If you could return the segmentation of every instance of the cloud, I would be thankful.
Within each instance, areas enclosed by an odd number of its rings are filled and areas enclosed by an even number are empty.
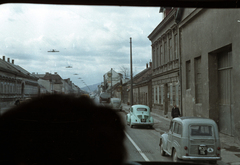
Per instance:
[[[129,66],[130,58],[130,42],[129,38],[132,37],[133,55],[133,63],[138,72],[145,68],[151,57],[151,44],[147,37],[158,24],[162,18],[158,8],[118,7],[113,7],[105,6],[101,7],[95,6],[79,6],[45,5],[21,4],[5,4],[0,6],[0,12],[1,16],[0,21],[0,31],[2,32],[0,38],[1,43],[0,48],[0,54],[5,55],[12,59],[15,59],[15,63],[26,69],[30,72],[36,72],[40,73],[49,72],[58,72],[64,78],[69,78],[75,81],[76,84],[81,86],[81,82],[72,74],[77,73],[88,84],[94,84],[103,81],[102,75],[112,68],[119,70],[120,66]],[[53,49],[59,50],[58,54],[46,52]],[[67,69],[68,64],[74,67],[71,69]]]

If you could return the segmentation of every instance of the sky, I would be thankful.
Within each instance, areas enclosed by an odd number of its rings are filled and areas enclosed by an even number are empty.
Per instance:
[[[29,4],[4,4],[0,6],[0,29],[1,33],[0,38],[0,57],[5,56],[11,60],[14,59],[14,63],[22,67],[31,73],[43,74],[47,72],[52,73],[56,72],[64,79],[69,78],[75,84],[81,88],[85,86],[81,79],[88,85],[99,83],[103,81],[103,75],[113,68],[116,72],[120,72],[120,67],[125,67],[130,68],[130,36],[132,40],[133,74],[135,74],[146,68],[146,63],[149,63],[151,59],[151,43],[148,36],[162,20],[162,13],[158,13],[160,8],[152,7],[139,7],[97,6],[51,5]],[[60,52],[47,52],[54,49]],[[73,68],[65,68],[70,65]]]

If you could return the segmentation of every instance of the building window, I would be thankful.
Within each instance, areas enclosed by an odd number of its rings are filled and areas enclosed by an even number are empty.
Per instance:
[[[3,93],[3,82],[1,82],[0,85],[0,93]]]
[[[168,57],[167,52],[167,42],[164,42],[164,63],[166,64],[168,62],[168,58],[166,57]]]
[[[152,50],[152,55],[153,65],[153,69],[155,69],[155,53],[154,55],[155,52],[153,47]]]
[[[160,65],[163,65],[164,63],[163,51],[162,53],[163,50],[162,49],[162,45],[160,45]]]
[[[175,34],[174,37],[174,58],[177,59],[178,59],[177,50],[177,34]]]
[[[163,104],[163,95],[164,87],[165,86],[161,85],[161,104]]]
[[[190,61],[190,60],[186,62],[186,89],[190,89],[191,77],[191,67],[190,63],[191,65]]]
[[[195,91],[196,97],[195,95],[196,101],[196,103],[202,103],[202,83],[201,68],[201,57],[197,57],[199,58],[195,58]]]
[[[175,103],[178,108],[179,106],[179,97],[178,93],[179,87],[179,83],[176,83],[175,86],[175,92],[176,90],[175,95],[176,99],[176,103]]]
[[[157,98],[158,100],[157,93],[157,86],[155,86],[155,103],[157,103]]]
[[[154,88],[153,98],[155,104],[156,102],[156,87],[154,85],[153,90]]]
[[[173,84],[171,82],[170,87],[170,105],[173,106]]]
[[[159,105],[159,86],[157,86],[157,102]]]
[[[159,50],[157,45],[156,54],[156,68],[160,67],[159,66],[159,53],[158,52]]]
[[[170,37],[169,40],[169,61],[172,61],[173,60],[172,55],[172,41]]]

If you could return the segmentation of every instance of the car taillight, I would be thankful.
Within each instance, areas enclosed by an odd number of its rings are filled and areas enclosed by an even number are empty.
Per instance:
[[[183,148],[186,150],[189,148],[186,146]]]
[[[187,152],[186,155],[187,156],[189,156]]]
[[[218,147],[217,150],[220,150],[222,148]]]
[[[217,156],[220,156],[220,154],[217,154]]]
[[[136,121],[137,123],[137,120]]]

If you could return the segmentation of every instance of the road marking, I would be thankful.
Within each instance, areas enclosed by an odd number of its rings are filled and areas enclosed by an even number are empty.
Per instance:
[[[137,150],[141,155],[145,161],[149,161],[149,159],[147,157],[141,150],[137,145],[128,134],[124,131],[127,137]]]

